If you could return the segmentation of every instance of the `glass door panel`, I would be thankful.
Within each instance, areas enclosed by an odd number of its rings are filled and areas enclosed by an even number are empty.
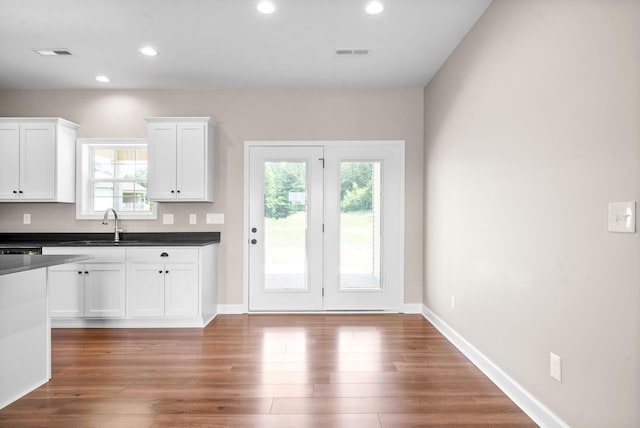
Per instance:
[[[340,169],[341,192],[340,199],[340,289],[381,289],[381,262],[381,162],[377,161],[369,162],[349,162],[341,162]]]
[[[291,161],[287,162],[268,162],[264,165],[264,226],[265,234],[264,239],[265,269],[264,288],[271,291],[284,290],[307,290],[308,286],[306,279],[307,267],[307,163]]]

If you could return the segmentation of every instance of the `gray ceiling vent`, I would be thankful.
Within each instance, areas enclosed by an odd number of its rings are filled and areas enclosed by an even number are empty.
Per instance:
[[[68,49],[60,48],[51,48],[47,49],[32,49],[34,52],[40,55],[45,56],[57,56],[72,55],[72,54]]]
[[[334,53],[338,56],[365,56],[369,54],[369,49],[337,49]]]

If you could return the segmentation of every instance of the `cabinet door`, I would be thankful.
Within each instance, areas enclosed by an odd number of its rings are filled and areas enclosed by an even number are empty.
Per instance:
[[[135,263],[128,266],[127,287],[127,311],[128,317],[160,317],[164,316],[164,286],[165,270],[163,264],[137,264]]]
[[[198,272],[197,265],[189,264],[165,264],[165,315],[168,317],[190,317],[198,315],[198,303],[199,299],[198,292]]]
[[[84,265],[67,264],[48,268],[48,285],[50,314],[52,318],[71,318],[84,317]]]
[[[149,159],[148,174],[149,198],[153,200],[172,200],[176,199],[177,192],[176,177],[176,143],[177,139],[176,132],[176,124],[166,123],[153,123],[148,125],[148,151]]]
[[[16,122],[15,124],[0,124],[0,200],[13,200],[18,198],[18,191],[20,186],[19,181],[19,158],[20,154],[19,133],[19,126]]]
[[[55,200],[55,162],[56,156],[55,125],[49,124],[20,124],[20,180],[21,200]]]
[[[102,318],[125,317],[125,268],[124,264],[86,264],[85,271],[89,273],[85,275],[85,317],[94,318]]]
[[[206,149],[206,136],[204,123],[181,123],[177,125],[177,188],[179,192],[177,195],[178,199],[193,200],[203,200],[205,196],[206,161],[207,163]]]

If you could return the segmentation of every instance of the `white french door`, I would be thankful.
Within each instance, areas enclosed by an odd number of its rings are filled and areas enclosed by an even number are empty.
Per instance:
[[[325,148],[324,245],[325,249],[324,270],[324,310],[401,310],[404,284],[404,189],[403,170],[404,154],[399,145],[363,145],[338,145]],[[364,188],[357,183],[364,181],[368,185]],[[361,179],[362,174],[366,176],[366,180]]]
[[[402,142],[339,142],[293,143],[283,146],[248,143],[248,231],[248,307],[250,311],[388,310],[401,311],[404,283],[404,147]]]
[[[318,147],[250,147],[249,250],[249,309],[253,311],[288,310],[313,311],[322,309],[322,266],[323,262],[322,229],[323,170],[322,166],[323,148]]]

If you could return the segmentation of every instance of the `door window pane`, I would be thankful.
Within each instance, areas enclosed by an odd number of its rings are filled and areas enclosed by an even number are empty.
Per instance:
[[[341,188],[340,201],[340,289],[380,289],[382,285],[380,267],[381,256],[380,252],[381,246],[381,161],[368,162],[341,162],[340,169]]]
[[[274,291],[281,290],[294,290],[307,291],[307,250],[306,246],[307,236],[307,162],[265,162],[264,215],[265,232],[264,236],[265,276],[264,286],[266,290]]]

